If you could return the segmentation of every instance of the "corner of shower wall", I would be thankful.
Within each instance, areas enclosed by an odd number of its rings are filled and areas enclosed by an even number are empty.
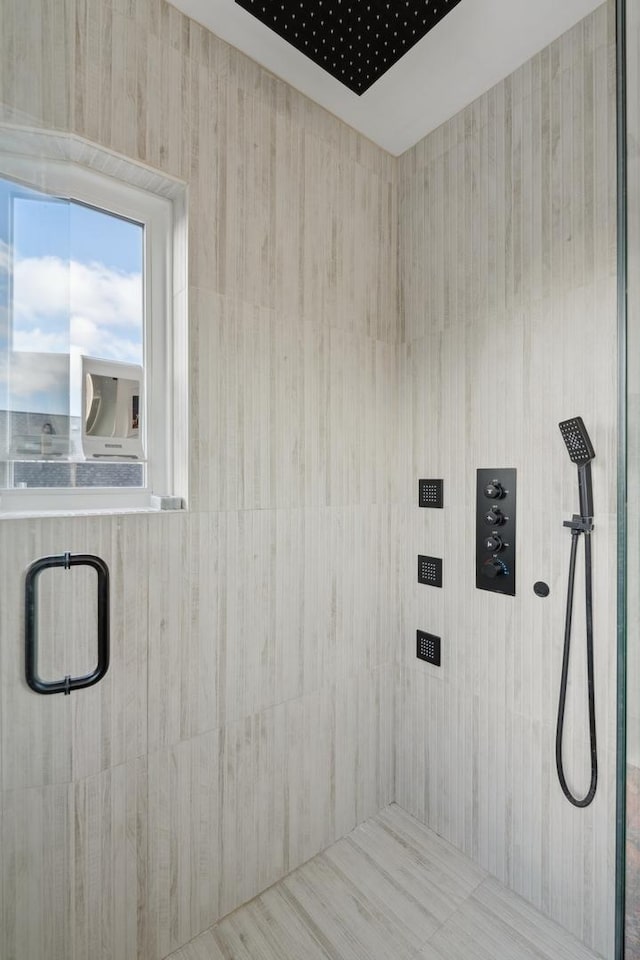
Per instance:
[[[407,468],[403,490],[406,519],[403,632],[397,705],[396,798],[398,803],[603,955],[612,956],[614,903],[615,780],[616,490],[616,385],[615,28],[610,1],[398,159],[400,328],[403,332],[400,366],[400,420]],[[557,427],[559,421],[580,413],[596,440],[596,701],[602,774],[596,801],[588,811],[575,811],[563,798],[554,773],[554,739],[569,545],[561,523],[575,511],[575,482]],[[519,570],[516,597],[502,597],[474,589],[473,548],[476,468],[502,466],[518,468]],[[589,740],[582,733],[582,702],[574,698],[567,743],[573,781],[588,783]],[[445,509],[417,510],[415,488],[419,476],[444,478]],[[415,563],[418,552],[444,557],[442,591],[416,584]],[[442,668],[415,661],[416,628],[442,636]],[[531,589],[538,579],[549,582],[551,594],[543,601]],[[576,667],[574,690],[587,689],[583,665]],[[578,622],[575,636],[584,637],[584,622]]]

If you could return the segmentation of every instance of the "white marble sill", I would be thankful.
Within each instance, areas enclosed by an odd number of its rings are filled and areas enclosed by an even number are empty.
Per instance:
[[[81,508],[36,509],[24,509],[0,510],[0,520],[26,520],[73,517],[108,516],[172,513],[187,513],[188,509],[184,502],[181,498],[161,498],[151,495],[149,504],[143,504],[127,506],[121,505],[99,506],[88,506]],[[162,500],[175,501],[178,505],[163,505]]]
[[[82,517],[101,516],[118,516],[146,514],[179,513],[188,513],[189,511],[185,508],[169,511],[151,507],[134,507],[130,508],[112,508],[77,510],[25,511],[0,511],[0,521],[7,520],[25,520]]]

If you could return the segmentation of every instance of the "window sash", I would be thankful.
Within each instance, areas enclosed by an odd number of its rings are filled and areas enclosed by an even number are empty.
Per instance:
[[[59,161],[21,155],[0,155],[0,175],[51,195],[84,204],[144,225],[143,355],[146,385],[145,445],[147,458],[145,487],[118,488],[114,487],[3,489],[0,493],[0,514],[21,512],[120,510],[154,507],[154,495],[164,496],[175,492],[173,398],[173,386],[175,378],[172,315],[173,246],[174,242],[173,204],[171,200],[67,160]]]

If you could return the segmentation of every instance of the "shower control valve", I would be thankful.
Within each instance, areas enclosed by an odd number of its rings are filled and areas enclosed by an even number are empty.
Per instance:
[[[506,566],[501,560],[495,559],[488,560],[482,567],[481,571],[484,576],[491,579],[501,576],[507,572]]]
[[[501,483],[497,480],[491,480],[484,488],[484,496],[490,499],[500,499],[504,497],[505,491]]]
[[[515,596],[516,574],[516,495],[517,473],[515,468],[493,466],[476,470],[475,556],[475,573],[476,587],[481,590],[509,596]]]
[[[509,545],[505,543],[501,537],[495,532],[485,540],[486,549],[493,553],[497,553]]]

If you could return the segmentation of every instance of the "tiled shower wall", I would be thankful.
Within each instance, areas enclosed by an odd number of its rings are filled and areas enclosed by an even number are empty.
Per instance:
[[[615,574],[615,192],[612,3],[396,161],[160,0],[2,0],[2,116],[83,136],[184,180],[189,185],[190,513],[1,521],[0,530],[2,893],[0,952],[4,960],[162,957],[393,798],[605,954],[612,930]],[[596,444],[596,632],[601,783],[595,807],[578,813],[562,799],[554,780],[553,733],[568,543],[561,522],[575,510],[575,477],[556,430],[559,418],[582,414]],[[37,698],[21,685],[21,576],[31,558],[65,550],[101,553],[112,567],[113,665],[104,683],[80,696]],[[516,599],[483,595],[472,589],[474,468],[493,465],[519,468],[520,575]],[[79,658],[86,617],[58,579],[47,586],[53,645]],[[438,672],[414,660],[416,626],[443,635],[443,666]],[[420,551],[445,557],[443,591],[415,585],[415,557]],[[419,475],[445,478],[445,510],[416,511],[416,481]],[[567,736],[581,758],[585,749],[578,715]],[[533,580],[548,579],[552,595],[542,602],[530,591]]]
[[[397,219],[394,160],[161,0],[3,0],[0,66],[2,118],[71,132],[185,180],[189,187],[190,513],[3,521],[0,526],[2,797],[0,954],[4,960],[158,960],[393,800],[393,650],[398,627],[397,490],[389,464],[396,464]],[[112,667],[103,684],[71,697],[36,697],[22,682],[22,571],[35,557],[66,551],[99,553],[112,571]],[[81,590],[74,600],[62,575],[43,583],[47,631],[40,646],[59,651],[49,669],[68,671],[82,656],[93,608]]]
[[[406,458],[404,608],[397,738],[397,802],[482,864],[488,870],[609,958],[612,954],[613,911],[616,613],[616,340],[614,4],[605,5],[402,157],[399,163],[402,438]],[[561,525],[578,509],[576,471],[568,457],[556,423],[577,415],[583,416],[596,450],[593,473],[596,518],[594,538],[596,689],[600,776],[597,798],[588,810],[575,810],[563,797],[555,775],[554,740],[570,535]],[[479,468],[518,468],[518,579],[515,599],[474,589],[475,471]],[[583,582],[579,574],[576,591],[572,669],[565,743],[568,775],[575,792],[583,796],[590,780],[585,702]],[[415,557],[419,552],[444,557],[444,585],[441,591],[415,584]],[[445,478],[445,509],[416,510],[415,485],[417,476]],[[415,662],[415,627],[442,635],[442,669]],[[550,597],[540,600],[531,589],[537,579],[549,582]]]

